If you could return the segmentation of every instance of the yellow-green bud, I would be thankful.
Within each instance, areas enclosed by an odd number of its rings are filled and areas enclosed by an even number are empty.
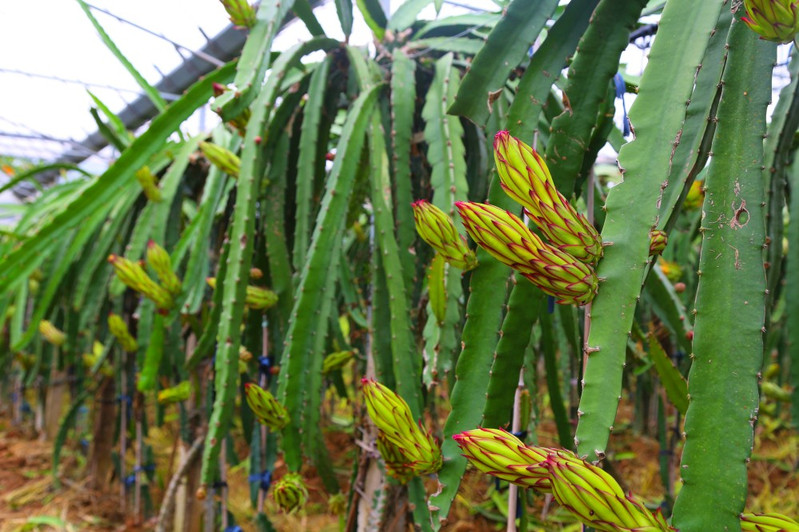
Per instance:
[[[192,387],[190,381],[183,381],[172,387],[163,389],[159,391],[157,397],[158,403],[163,405],[176,403],[187,400],[191,395]]]
[[[705,194],[704,189],[704,182],[701,180],[695,180],[692,184],[683,202],[683,208],[687,210],[695,210],[701,208],[703,203]]]
[[[207,159],[215,166],[232,177],[238,178],[240,169],[240,158],[224,147],[208,142],[200,142],[199,147]]]
[[[66,337],[65,333],[58,329],[48,320],[41,320],[38,327],[39,331],[45,339],[47,341],[53,345],[58,347],[63,345],[66,341]]]
[[[799,1],[795,0],[743,0],[747,15],[740,18],[748,27],[761,36],[762,39],[781,43],[788,43],[793,41],[799,29],[799,17],[796,12],[799,8]]]
[[[470,202],[456,202],[466,229],[474,240],[494,257],[519,272],[544,292],[557,298],[559,303],[583,305],[591,301],[597,293],[598,279],[591,266],[582,262],[564,251],[545,243],[525,225],[523,221],[513,214],[493,205]]]
[[[248,285],[246,289],[245,304],[252,309],[264,310],[270,308],[276,304],[278,300],[278,297],[276,293],[270,290],[264,288]],[[210,277],[206,279],[207,284],[214,290],[216,287],[216,278]]]
[[[584,215],[578,213],[570,203],[555,187],[546,163],[534,149],[505,131],[500,131],[495,135],[494,144],[495,161],[502,187],[508,195],[523,206],[530,218],[552,243],[557,248],[588,264],[594,264],[601,258],[603,251],[601,237]]]
[[[781,514],[775,513],[746,513],[741,515],[741,527],[743,532],[799,532],[799,522]]]
[[[170,293],[150,278],[139,263],[113,254],[109,256],[108,260],[112,265],[118,278],[127,286],[132,289],[143,294],[147,298],[151,299],[162,312],[171,309],[174,305],[174,301]]]
[[[583,523],[597,530],[612,532],[620,530],[671,530],[659,512],[653,514],[641,502],[631,495],[626,495],[613,477],[600,468],[581,460],[569,451],[561,450],[549,454],[541,466],[548,470],[552,492],[556,501],[573,514]]]
[[[302,476],[298,473],[287,473],[273,485],[273,489],[272,496],[274,500],[282,510],[288,513],[293,513],[304,505],[308,496],[307,490],[303,481]]]
[[[467,460],[479,470],[506,481],[524,487],[532,487],[543,492],[550,492],[549,474],[547,470],[538,466],[547,456],[551,449],[539,447],[529,447],[511,433],[501,429],[492,429],[481,428],[467,431],[453,436]]]
[[[136,352],[138,349],[138,345],[136,339],[131,335],[125,322],[122,317],[111,312],[108,317],[109,332],[115,337],[124,351],[129,352]]]
[[[330,514],[337,515],[342,515],[346,511],[347,505],[347,497],[341,492],[331,495],[328,499],[328,510]]]
[[[340,369],[353,359],[355,352],[351,349],[346,351],[338,351],[330,354],[324,358],[323,363],[322,373],[327,374],[333,371]]]
[[[274,430],[279,430],[284,428],[289,422],[289,416],[286,408],[275,399],[270,392],[253,383],[246,383],[245,388],[246,400],[259,422]]]
[[[668,241],[668,236],[666,232],[661,230],[650,230],[650,238],[649,255],[652,256],[660,255],[667,245]]]
[[[178,295],[181,291],[181,281],[173,270],[170,256],[166,250],[151,239],[148,243],[147,248],[147,261],[149,265],[155,272],[160,282],[167,291],[174,295]]]
[[[155,176],[147,166],[143,166],[140,170],[136,171],[135,176],[148,200],[157,203],[162,201],[161,191],[158,186],[157,180]]]
[[[230,18],[230,21],[236,26],[247,28],[251,28],[255,24],[256,16],[254,8],[245,0],[220,0]]]
[[[362,382],[363,392],[369,416],[388,441],[395,445],[406,458],[408,466],[418,475],[432,474],[439,470],[442,464],[442,458],[440,448],[430,432],[414,421],[409,405],[396,393],[376,381],[364,378]]]
[[[443,211],[426,200],[418,200],[412,204],[416,229],[421,238],[431,246],[452,265],[464,271],[471,270],[477,266],[477,261],[474,252],[470,250],[464,237],[459,234],[452,219]]]
[[[395,479],[401,484],[406,484],[414,475],[413,469],[400,449],[389,440],[382,431],[378,431],[378,436],[376,441],[376,445],[379,452],[385,463],[387,475]]]

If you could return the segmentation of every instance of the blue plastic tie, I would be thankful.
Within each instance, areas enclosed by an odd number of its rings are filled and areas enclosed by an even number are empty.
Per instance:
[[[620,98],[622,103],[623,117],[623,136],[626,137],[631,133],[624,96],[626,92],[626,85],[621,74],[617,73],[614,77],[615,86],[616,90],[615,94],[616,98]]]
[[[126,488],[129,488],[135,484],[136,477],[136,473],[134,472],[125,477],[124,477],[123,481]]]
[[[265,470],[259,474],[257,473],[249,475],[248,479],[250,483],[259,483],[260,489],[267,492],[271,484],[272,474],[271,470]]]
[[[242,528],[240,526],[236,525],[231,525],[224,529],[224,532],[242,532]]]
[[[273,359],[269,356],[261,356],[258,358],[259,368],[261,373],[267,376],[271,374],[270,370],[271,370]]]
[[[555,309],[555,298],[552,296],[547,296],[547,311],[549,314],[553,314]]]
[[[524,440],[527,436],[527,431],[525,430],[515,432],[511,432],[512,435],[520,439],[520,440]]]

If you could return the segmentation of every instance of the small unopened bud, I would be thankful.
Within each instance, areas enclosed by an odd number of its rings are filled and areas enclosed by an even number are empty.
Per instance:
[[[246,289],[245,304],[252,309],[264,310],[273,307],[278,301],[278,297],[276,293],[270,290],[264,288],[248,285]],[[206,279],[207,284],[213,289],[216,290],[216,278],[210,277]]]
[[[459,234],[452,219],[443,211],[434,205],[424,200],[418,200],[412,204],[416,229],[421,238],[430,245],[452,265],[464,271],[471,270],[477,266],[477,261],[473,251],[469,249],[464,237]]]
[[[108,317],[108,322],[109,330],[111,333],[117,340],[124,351],[129,352],[136,352],[138,349],[138,345],[136,339],[131,335],[127,326],[122,317],[111,312]]]
[[[208,142],[200,142],[199,147],[208,160],[215,166],[232,177],[238,178],[240,169],[240,158],[224,147]]]
[[[63,345],[66,341],[66,337],[65,333],[58,329],[48,320],[41,320],[38,327],[40,332],[45,339],[47,341],[53,345],[58,347]]]
[[[687,210],[695,210],[701,208],[703,203],[705,194],[703,188],[705,183],[701,180],[695,180],[692,184],[683,202],[683,208]]]
[[[254,8],[245,0],[220,0],[230,18],[230,21],[236,26],[247,28],[252,28],[255,23],[256,15]]]
[[[136,172],[135,176],[148,200],[155,203],[161,202],[162,200],[161,190],[159,189],[156,177],[146,165]]]
[[[163,389],[159,391],[157,397],[158,403],[164,405],[177,403],[189,399],[192,389],[190,381],[183,381],[172,387]]]
[[[354,358],[355,351],[351,350],[345,351],[338,351],[330,354],[324,358],[323,363],[322,373],[325,374],[341,369]]]
[[[661,254],[667,245],[668,239],[667,232],[660,230],[651,230],[650,233],[650,237],[649,256],[655,256]]]
[[[113,254],[109,256],[108,260],[112,265],[118,278],[128,287],[142,294],[153,301],[160,310],[165,311],[171,309],[174,305],[174,301],[171,294],[164,288],[159,285],[148,276],[141,264]]]
[[[181,281],[174,272],[169,254],[165,249],[152,240],[149,240],[147,247],[147,261],[149,265],[155,272],[159,280],[166,290],[173,295],[178,295],[181,291],[182,286]]]
[[[289,422],[289,416],[287,410],[274,398],[270,392],[253,383],[246,383],[245,389],[246,400],[259,422],[274,430],[282,430]]]
[[[288,513],[292,513],[301,508],[306,502],[308,495],[302,476],[298,473],[287,473],[273,485],[272,497],[281,509]]]

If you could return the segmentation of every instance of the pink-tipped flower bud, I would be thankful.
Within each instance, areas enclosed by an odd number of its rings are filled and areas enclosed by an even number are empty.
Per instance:
[[[565,197],[556,189],[548,168],[543,159],[534,149],[505,131],[501,131],[495,135],[494,144],[495,161],[502,187],[508,195],[523,206],[530,218],[555,247],[588,264],[594,264],[601,258],[603,251],[601,237],[584,215],[578,213]]]
[[[747,15],[740,18],[748,27],[761,36],[762,39],[781,43],[788,43],[793,41],[799,29],[799,17],[797,12],[799,8],[799,1],[795,0],[743,0]]]
[[[667,245],[668,241],[668,236],[666,232],[661,230],[650,230],[650,238],[649,255],[652,256],[660,255]]]
[[[474,240],[494,257],[519,272],[544,292],[557,298],[559,303],[583,305],[591,301],[596,294],[598,286],[598,279],[591,266],[580,261],[571,255],[545,243],[526,226],[518,217],[507,211],[493,205],[470,202],[457,202],[457,206],[464,222],[464,226]]]
[[[421,238],[435,249],[450,264],[464,271],[471,270],[477,266],[477,261],[473,251],[469,249],[464,237],[459,234],[452,219],[443,211],[426,200],[418,200],[412,204],[416,229]]]
[[[362,383],[363,392],[369,416],[388,441],[398,448],[401,453],[405,456],[407,465],[418,475],[432,474],[439,470],[442,464],[442,458],[440,448],[430,432],[414,421],[409,405],[397,394],[385,386],[373,380],[363,378]]]

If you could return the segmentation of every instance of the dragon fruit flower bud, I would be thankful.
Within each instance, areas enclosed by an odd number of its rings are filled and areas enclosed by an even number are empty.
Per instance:
[[[477,262],[474,252],[468,248],[465,238],[459,234],[452,219],[443,211],[426,200],[418,200],[412,204],[416,229],[421,238],[431,246],[453,266],[465,271],[471,270],[477,266]]]
[[[740,18],[748,27],[761,36],[762,39],[781,43],[791,43],[799,30],[799,17],[796,12],[799,8],[799,1],[795,0],[743,0],[747,15]]]
[[[377,448],[384,461],[386,468],[386,473],[401,484],[406,484],[415,475],[412,467],[407,461],[407,459],[400,449],[389,440],[382,431],[379,431],[376,443]]]
[[[660,255],[667,245],[668,241],[668,236],[666,232],[661,230],[651,230],[650,233],[650,238],[649,255],[652,256]]]
[[[549,471],[549,478],[553,495],[557,502],[577,517],[581,522],[598,530],[606,531],[631,530],[671,530],[659,514],[653,514],[639,501],[631,495],[626,495],[613,477],[600,468],[581,460],[569,451],[560,450],[549,454],[542,466]]]
[[[545,243],[526,226],[523,221],[513,214],[493,205],[470,202],[456,202],[467,231],[476,242],[498,260],[516,270],[547,294],[556,297],[559,303],[583,305],[591,301],[596,294],[598,286],[598,279],[591,266],[580,261],[571,255]]]
[[[342,368],[354,358],[355,352],[354,350],[348,350],[346,351],[340,351],[334,352],[326,356],[323,360],[323,364],[322,373],[326,375],[327,374]]]
[[[192,389],[191,382],[187,380],[188,381],[183,381],[174,386],[160,390],[157,395],[157,400],[159,404],[164,405],[178,403],[190,398]]]
[[[231,177],[238,178],[240,169],[240,158],[229,150],[221,146],[208,142],[203,141],[199,143],[199,147],[205,156],[212,164]]]
[[[66,337],[65,333],[57,328],[48,320],[40,320],[38,327],[39,331],[45,339],[47,341],[51,344],[58,347],[62,346],[66,342]]]
[[[593,265],[601,258],[603,251],[601,237],[584,215],[578,213],[565,197],[556,189],[548,168],[543,159],[534,149],[505,131],[500,131],[495,135],[494,144],[495,161],[502,187],[508,195],[523,206],[530,218],[555,247],[570,254],[581,261]]]
[[[270,308],[278,302],[278,297],[276,293],[270,290],[264,288],[248,285],[246,289],[245,304],[252,309],[262,310]],[[216,289],[216,278],[210,277],[206,279],[207,284],[213,289]]]
[[[453,436],[467,460],[479,470],[506,481],[524,487],[532,487],[543,492],[550,492],[550,485],[547,470],[538,465],[546,459],[550,449],[539,447],[526,446],[522,441],[512,434],[502,429],[493,429],[479,428],[460,433]]]
[[[130,333],[126,323],[119,314],[110,313],[108,317],[108,322],[109,330],[111,333],[117,340],[124,351],[129,352],[136,352],[138,349],[138,344],[135,338]]]
[[[152,202],[157,203],[162,202],[162,196],[161,191],[158,186],[156,177],[147,166],[145,166],[135,172],[135,176],[141,187],[147,199]]]
[[[270,392],[253,383],[246,383],[245,389],[246,400],[259,422],[274,430],[282,430],[289,422],[289,416],[286,408],[275,399]]]
[[[118,278],[128,287],[142,294],[154,302],[160,311],[166,311],[170,309],[174,306],[174,301],[172,295],[164,288],[159,285],[149,277],[140,263],[113,254],[109,256],[108,260],[112,265]]]
[[[161,284],[173,295],[177,295],[181,292],[182,284],[180,280],[173,270],[170,256],[166,250],[151,239],[147,245],[147,261],[149,265],[155,272]]]
[[[308,497],[308,493],[301,475],[298,473],[288,473],[274,483],[272,496],[275,501],[282,510],[288,513],[292,513],[304,506]]]
[[[254,8],[245,0],[220,0],[230,18],[230,21],[236,26],[244,28],[251,28],[254,26],[256,19],[256,14]]]
[[[405,457],[407,465],[418,475],[425,475],[434,473],[440,469],[442,464],[442,458],[440,448],[431,434],[414,421],[408,404],[396,393],[376,381],[364,378],[362,382],[363,392],[369,416],[388,441],[398,448]]]
[[[746,513],[741,516],[741,527],[744,532],[779,532],[783,531],[794,532],[799,531],[799,522],[781,514],[775,513]]]

